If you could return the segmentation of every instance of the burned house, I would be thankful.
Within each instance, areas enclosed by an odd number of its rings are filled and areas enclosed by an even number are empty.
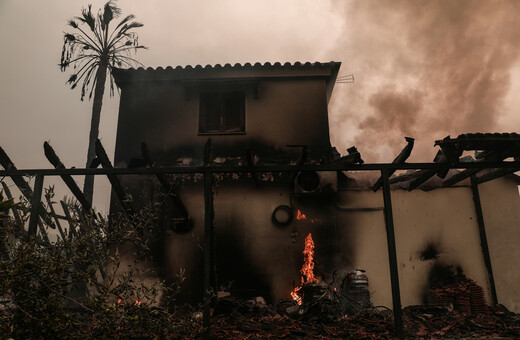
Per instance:
[[[146,69],[114,70],[114,78],[122,91],[114,162],[116,167],[217,165],[226,168],[263,165],[328,164],[341,158],[331,146],[329,136],[328,105],[341,63],[246,64]],[[343,171],[265,172],[226,172],[216,175],[213,188],[214,230],[211,276],[216,288],[240,297],[262,296],[271,303],[290,298],[290,293],[300,284],[305,240],[311,233],[315,244],[315,272],[318,280],[333,282],[337,273],[359,268],[365,269],[370,281],[371,300],[376,304],[392,306],[392,298],[385,227],[383,196],[370,188],[378,178]],[[430,190],[408,191],[400,182],[392,185],[392,195],[398,268],[403,306],[423,303],[434,268],[440,266],[457,268],[484,288],[489,303],[492,298],[489,275],[483,255],[472,191],[468,181],[444,189],[432,179],[421,186]],[[182,268],[187,272],[181,300],[196,301],[202,297],[205,201],[201,177],[196,175],[178,175],[156,178],[132,175],[121,177],[124,187],[132,196],[136,205],[160,199],[166,190],[175,198],[164,204],[158,229],[161,236],[155,244],[160,276],[171,278]],[[520,299],[516,294],[520,273],[511,259],[519,255],[520,200],[516,183],[506,177],[479,185],[496,291],[500,302],[515,311],[520,311]],[[362,162],[356,150],[350,150],[351,154],[343,157],[350,164]]]

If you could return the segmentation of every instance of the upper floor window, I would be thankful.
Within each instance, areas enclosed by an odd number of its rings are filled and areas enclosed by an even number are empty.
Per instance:
[[[199,120],[199,133],[214,134],[241,133],[245,133],[245,96],[244,92],[236,91],[238,92],[204,92],[200,93]]]

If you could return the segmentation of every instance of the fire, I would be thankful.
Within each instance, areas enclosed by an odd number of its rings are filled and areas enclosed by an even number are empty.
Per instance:
[[[309,233],[305,240],[305,247],[303,252],[304,256],[304,263],[300,271],[302,275],[301,278],[301,285],[295,288],[291,293],[291,297],[300,305],[302,304],[302,297],[299,292],[304,284],[313,283],[318,282],[318,281],[314,274],[314,248],[315,248],[311,233]]]
[[[308,220],[312,223],[321,223],[321,219],[317,218],[314,218],[308,219],[307,215],[300,210],[298,208],[296,216],[297,221],[298,220]]]

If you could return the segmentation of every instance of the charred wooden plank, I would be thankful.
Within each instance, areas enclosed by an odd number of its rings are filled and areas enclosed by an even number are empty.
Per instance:
[[[23,222],[21,217],[16,206],[13,206],[11,209],[12,213],[17,224],[17,226],[18,224],[23,232],[23,235],[25,235],[25,231],[23,227]],[[5,182],[2,182],[2,184],[3,190],[9,200],[13,199],[13,197],[9,188]]]
[[[42,175],[37,175],[35,181],[34,187],[34,191],[32,194],[31,209],[28,229],[27,242],[32,238],[36,237],[37,229],[38,222],[39,222],[41,202],[40,201],[42,193],[43,188],[44,176]]]
[[[127,201],[123,188],[117,176],[107,172],[107,176],[117,197],[122,205],[124,210],[129,214],[133,214],[134,210]],[[106,153],[106,152],[99,139],[97,139],[95,145],[95,149],[97,157],[100,161],[103,168],[106,169],[112,169],[113,167]]]
[[[25,197],[30,201],[32,200],[32,189],[22,176],[14,175],[10,176],[13,181],[17,186]],[[0,146],[0,164],[7,170],[17,170],[14,164],[2,148]]]
[[[189,215],[187,210],[184,204],[177,194],[174,193],[172,184],[168,181],[165,175],[157,173],[155,175],[162,187],[165,193],[167,193],[167,197],[172,201],[184,219],[189,220]],[[148,165],[152,168],[156,166],[156,162],[152,158],[148,148],[144,141],[141,145],[141,149],[143,157]]]
[[[488,276],[493,303],[493,305],[497,305],[498,301],[491,261],[485,227],[480,197],[478,188],[478,184],[475,176],[471,176],[471,185],[473,197],[479,230],[479,234],[480,238],[482,251],[486,268],[488,273]]]
[[[425,171],[423,170],[419,170],[409,173],[408,173],[394,177],[389,179],[389,184],[393,184],[407,181],[412,180],[422,175]]]
[[[22,176],[14,175],[10,175],[12,180],[29,202],[33,202],[33,191],[30,186],[25,180]],[[0,148],[0,164],[7,170],[18,170],[14,164],[1,147]],[[45,221],[47,225],[53,229],[55,228],[41,201],[37,206],[39,210],[38,215]]]
[[[404,338],[404,333],[399,282],[398,266],[397,259],[394,227],[391,196],[389,181],[390,171],[382,169],[381,174],[383,190],[384,210],[387,238],[387,244],[389,261],[392,295],[395,328],[397,336],[400,338]]]
[[[453,185],[457,183],[474,175],[480,171],[483,171],[480,169],[469,169],[462,171],[454,175],[443,182],[443,186],[446,187]]]
[[[499,178],[513,173],[517,171],[520,171],[520,168],[512,168],[510,169],[495,169],[495,171],[490,172],[478,177],[477,178],[477,183],[480,184]]]
[[[85,197],[83,193],[78,186],[74,180],[71,175],[62,175],[60,176],[65,183],[82,206],[87,212],[91,212],[92,208],[90,203]],[[54,150],[48,142],[44,142],[44,152],[46,157],[53,166],[57,169],[65,169],[64,165],[56,154]]]
[[[408,190],[411,191],[415,189],[428,180],[436,174],[443,179],[447,173],[447,169],[428,169],[426,170],[421,170],[421,175],[412,181],[409,185]],[[436,155],[434,159],[434,163],[445,163],[448,161],[443,151],[439,150]]]
[[[408,190],[411,191],[415,189],[432,177],[436,174],[438,170],[436,169],[428,169],[430,170],[426,170],[422,171],[421,175],[419,176],[415,179],[409,184]]]
[[[204,277],[203,285],[204,289],[203,293],[204,299],[203,320],[204,334],[204,339],[210,339],[210,329],[211,325],[210,316],[211,284],[211,275],[213,246],[213,222],[214,218],[213,205],[213,184],[211,171],[206,171],[204,175],[204,248],[203,279]]]
[[[406,140],[408,144],[404,147],[398,156],[393,160],[392,164],[400,164],[405,162],[411,154],[414,144],[414,138],[409,137],[405,137],[405,141]],[[378,190],[382,185],[383,178],[379,176],[379,178],[373,186],[372,188],[374,192]],[[390,172],[389,172],[388,176],[390,176],[396,171],[392,171]]]

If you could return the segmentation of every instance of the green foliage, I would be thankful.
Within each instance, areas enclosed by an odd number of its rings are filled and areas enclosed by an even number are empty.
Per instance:
[[[163,307],[177,294],[184,279],[184,272],[178,273],[176,282],[167,285],[158,279],[150,279],[151,275],[149,236],[153,232],[159,205],[151,205],[133,216],[121,215],[108,219],[86,215],[70,202],[69,209],[74,212],[70,223],[76,227],[76,234],[71,234],[65,229],[64,236],[51,243],[43,242],[41,237],[27,243],[16,221],[7,216],[2,219],[0,234],[10,238],[8,254],[3,254],[0,263],[0,330],[1,338],[72,338],[178,338],[195,337],[201,330],[199,321],[191,317],[193,310],[183,311]],[[20,211],[28,211],[27,202],[23,202]],[[13,207],[0,199],[0,207]],[[51,204],[52,191],[47,190]]]

